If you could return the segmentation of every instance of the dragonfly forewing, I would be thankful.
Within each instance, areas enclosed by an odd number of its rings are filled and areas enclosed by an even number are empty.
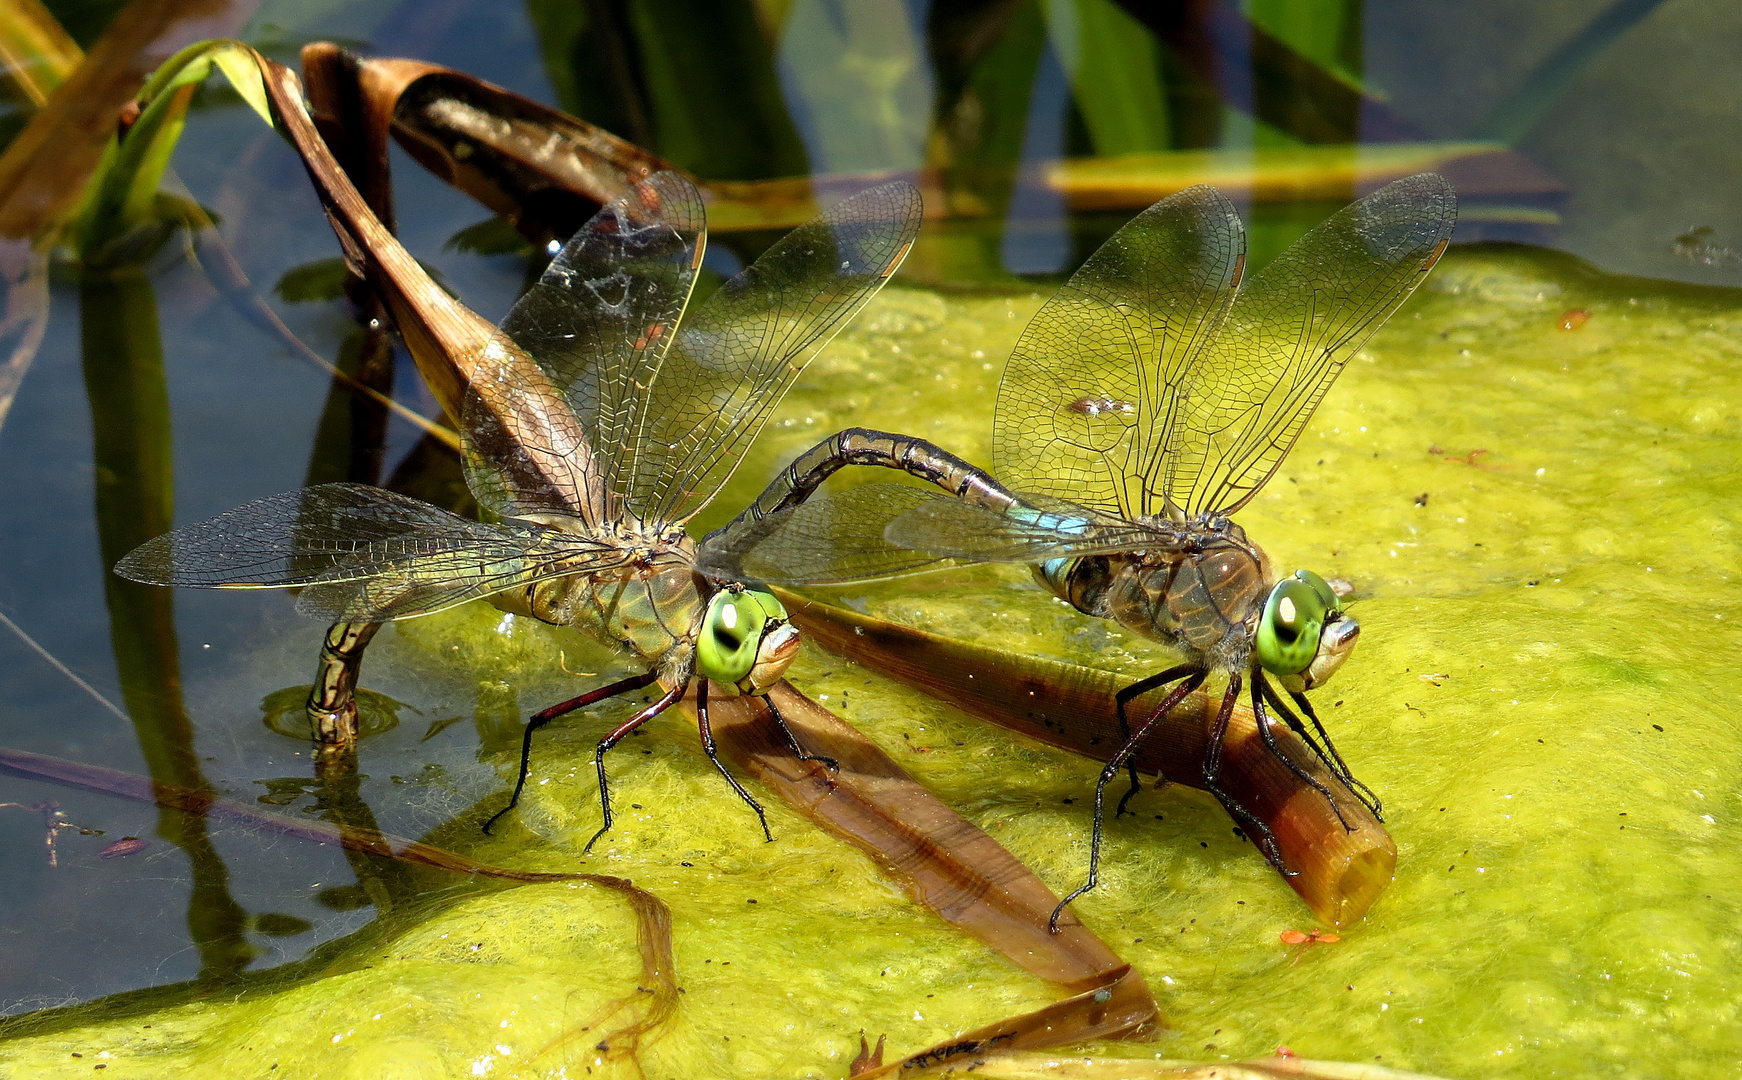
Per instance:
[[[602,574],[630,565],[635,555],[614,544],[543,529],[540,538],[518,542],[512,537],[419,557],[404,559],[374,575],[316,582],[305,589],[297,601],[300,612],[333,620],[378,622],[430,614],[473,600],[522,589],[555,579]]]
[[[1200,185],[1160,201],[1116,232],[1035,315],[1013,351],[1000,387],[993,431],[993,472],[1010,487],[1066,499],[1127,519],[1164,512],[1163,459],[1171,445],[1196,361],[1219,331],[1245,266],[1245,237],[1235,210],[1219,192]]]
[[[1201,355],[1191,386],[1189,406],[1167,458],[1166,484],[1173,501],[1188,514],[1232,514],[1252,498],[1276,470],[1345,364],[1419,285],[1447,245],[1456,220],[1456,198],[1447,180],[1435,174],[1421,174],[1397,180],[1334,214],[1252,276],[1239,293],[1215,343]]]
[[[699,193],[687,178],[666,171],[638,183],[602,209],[577,232],[504,319],[496,339],[473,363],[462,420],[469,484],[483,505],[507,516],[574,513],[595,525],[615,516],[630,467],[633,434],[641,428],[647,389],[675,335],[705,246],[705,215]]]
[[[629,561],[625,551],[597,539],[529,526],[485,524],[468,520],[412,498],[361,484],[329,484],[254,500],[207,521],[187,525],[144,544],[116,565],[117,574],[151,584],[220,588],[276,588],[306,586],[298,606],[307,613],[345,620],[380,621],[424,614],[554,576],[602,571]]]
[[[897,182],[862,191],[787,235],[688,314],[675,342],[643,396],[644,425],[626,447],[624,494],[628,509],[645,521],[682,522],[704,507],[728,478],[776,405],[809,362],[891,277],[916,238],[923,213],[919,195],[910,183]]]

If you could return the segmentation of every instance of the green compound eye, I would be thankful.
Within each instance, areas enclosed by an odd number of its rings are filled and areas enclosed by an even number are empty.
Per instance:
[[[779,599],[769,590],[752,586],[744,586],[744,596],[755,600],[762,608],[768,619],[784,620],[788,618],[787,610]]]
[[[1325,579],[1312,571],[1303,569],[1295,571],[1294,578],[1310,585],[1319,596],[1328,612],[1338,612],[1342,610],[1341,598]]]
[[[779,600],[766,590],[747,588],[741,590],[723,589],[711,597],[697,645],[696,669],[703,677],[722,683],[737,683],[748,675],[756,662],[765,627],[770,619],[784,619],[787,613]]]
[[[1313,574],[1310,582],[1298,576],[1279,581],[1268,598],[1258,629],[1256,647],[1260,666],[1278,676],[1295,675],[1307,669],[1317,655],[1320,635],[1329,606],[1311,581],[1316,581],[1330,594],[1330,587]]]

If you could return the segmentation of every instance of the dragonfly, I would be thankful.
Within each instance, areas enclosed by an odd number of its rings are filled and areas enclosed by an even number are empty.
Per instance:
[[[1226,678],[1203,765],[1203,785],[1245,826],[1271,862],[1288,875],[1270,829],[1217,784],[1223,738],[1243,690],[1266,746],[1345,818],[1326,784],[1278,748],[1272,710],[1377,817],[1380,800],[1351,774],[1305,694],[1329,680],[1352,652],[1360,629],[1326,578],[1304,568],[1279,578],[1262,548],[1233,519],[1275,474],[1341,370],[1422,281],[1446,248],[1456,220],[1456,196],[1442,176],[1422,174],[1396,180],[1331,216],[1245,281],[1245,233],[1233,205],[1212,187],[1195,186],[1159,201],[1113,235],[1033,317],[1006,364],[995,407],[991,473],[919,438],[862,428],[840,431],[800,456],[737,518],[707,539],[709,566],[777,584],[825,584],[890,577],[966,562],[1027,563],[1042,586],[1080,611],[1179,648],[1183,662],[1121,688],[1115,698],[1124,740],[1097,780],[1088,880],[1060,903],[1051,918],[1098,883],[1106,788],[1124,767],[1131,783],[1118,811],[1139,788],[1131,756],[1151,729],[1213,676]],[[849,464],[900,469],[937,487],[874,483],[812,498],[827,477]],[[1132,700],[1168,686],[1158,706],[1134,729],[1125,711]]]
[[[702,573],[699,546],[684,525],[717,495],[783,395],[806,366],[891,277],[916,239],[921,213],[919,192],[900,181],[862,191],[790,233],[685,314],[707,242],[703,198],[690,180],[660,171],[604,207],[569,240],[466,367],[470,371],[460,423],[466,483],[491,520],[471,520],[402,494],[361,484],[333,483],[266,497],[151,540],[118,562],[120,576],[151,584],[225,588],[300,588],[299,610],[334,621],[322,659],[341,691],[350,691],[373,627],[485,598],[507,612],[589,630],[646,669],[533,714],[525,727],[514,794],[485,830],[518,805],[528,779],[534,732],[559,717],[613,697],[657,686],[657,699],[608,731],[594,752],[603,822],[587,850],[613,826],[605,756],[624,737],[677,703],[692,685],[703,747],[710,760],[769,833],[764,811],[719,759],[708,719],[709,689],[764,698],[797,654],[800,634],[776,596],[759,584]],[[773,711],[794,753],[813,759]]]

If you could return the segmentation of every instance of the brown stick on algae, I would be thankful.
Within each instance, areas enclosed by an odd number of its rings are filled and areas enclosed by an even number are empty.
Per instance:
[[[1108,760],[1121,742],[1113,695],[1130,681],[1110,672],[1030,657],[1014,659],[1008,654],[821,604],[781,590],[795,623],[819,645],[917,688],[979,718],[1097,760]],[[1290,730],[1272,725],[1279,748],[1333,793],[1336,809],[1265,747],[1249,708],[1237,708],[1224,740],[1218,782],[1229,795],[1271,828],[1286,865],[1297,873],[1286,880],[1321,920],[1341,926],[1360,918],[1389,884],[1396,861],[1396,846],[1384,827]],[[1213,706],[1209,698],[1197,693],[1181,705],[1148,738],[1133,759],[1138,771],[1199,789]],[[1131,712],[1137,716],[1157,695],[1140,698]]]
[[[838,770],[795,756],[761,702],[747,697],[714,698],[709,703],[711,722],[721,745],[739,765],[815,823],[866,852],[918,902],[1035,975],[1079,992],[1104,987],[1125,973],[1128,964],[1067,911],[1054,935],[1047,921],[1059,899],[1038,876],[989,836],[925,789],[864,735],[784,682],[772,689],[769,697],[790,729],[811,753],[835,760]],[[1125,1030],[1150,1022],[1157,1009],[1145,988],[1147,1011],[1134,1004]],[[1124,995],[1137,995],[1143,981],[1134,975]]]

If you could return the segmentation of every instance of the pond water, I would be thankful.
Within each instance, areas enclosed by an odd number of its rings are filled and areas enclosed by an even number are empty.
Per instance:
[[[1153,1042],[1090,1047],[1095,1057],[1235,1060],[1276,1051],[1443,1075],[1731,1077],[1742,1062],[1733,989],[1742,966],[1742,737],[1728,654],[1739,644],[1737,483],[1742,459],[1742,300],[1720,248],[1735,209],[1689,177],[1715,135],[1646,198],[1625,165],[1653,152],[1643,133],[1609,166],[1593,110],[1642,90],[1620,52],[1592,62],[1585,100],[1554,107],[1518,146],[1570,182],[1561,230],[1541,238],[1622,268],[1691,282],[1615,276],[1546,246],[1456,246],[1421,291],[1344,373],[1277,478],[1240,518],[1280,567],[1304,566],[1354,582],[1362,645],[1318,700],[1344,756],[1383,798],[1399,854],[1395,883],[1336,944],[1284,945],[1282,931],[1315,929],[1312,917],[1207,796],[1175,787],[1145,793],[1109,832],[1104,883],[1075,910],[1149,980],[1169,1025]],[[623,894],[588,883],[477,887],[217,819],[192,832],[145,805],[7,777],[0,810],[0,1007],[9,1013],[0,1060],[19,1075],[254,1075],[572,1075],[628,1065],[595,1045],[637,1008],[635,918]],[[862,856],[768,799],[772,846],[698,751],[693,725],[672,716],[629,742],[613,775],[619,827],[584,860],[597,809],[589,759],[610,708],[550,728],[519,827],[487,839],[476,828],[511,783],[523,717],[621,665],[578,634],[509,618],[481,603],[383,631],[364,676],[399,724],[363,743],[359,797],[382,829],[496,864],[627,877],[671,906],[681,1007],[635,1054],[647,1075],[842,1076],[862,1029],[906,1052],[1059,995],[910,903]],[[151,507],[103,500],[133,474],[174,475],[174,521],[195,521],[310,476],[329,384],[224,305],[197,268],[167,252],[143,273],[107,282],[57,280],[48,335],[0,436],[0,611],[41,648],[0,627],[0,707],[6,746],[138,773],[167,770],[244,803],[314,819],[308,746],[263,724],[261,703],[309,682],[322,630],[283,595],[136,590],[105,575],[118,536],[149,526]],[[965,259],[962,228],[931,225],[906,278],[884,292],[804,376],[698,532],[722,522],[798,450],[847,423],[909,431],[983,462],[1002,359],[1057,278],[1017,279],[1006,262]],[[792,677],[1062,891],[1083,874],[1094,763],[991,729],[848,662],[808,648]],[[1018,569],[983,569],[815,592],[820,598],[937,632],[1138,676],[1166,662],[1164,651],[1050,600]],[[335,251],[291,152],[237,107],[200,110],[176,165],[259,283]],[[1511,51],[1414,5],[1368,5],[1368,78],[1389,80],[1395,105],[1446,136],[1560,41],[1543,24],[1585,25],[1593,5],[1548,6]],[[367,37],[373,51],[427,55],[551,101],[576,90],[546,77],[554,4],[499,21],[466,4],[410,27],[361,6],[263,8],[255,34]],[[501,316],[525,276],[522,261],[442,251],[442,241],[482,212],[399,157],[396,177],[406,242],[487,318]],[[1667,11],[1639,26],[1652,56],[1684,55],[1648,93],[1668,96],[1708,78],[1725,33]],[[340,304],[279,305],[294,331],[329,356],[351,329]],[[1257,245],[1278,246],[1312,214],[1258,207]],[[1437,71],[1405,76],[1409,28],[1446,44]],[[1066,250],[1079,253],[1123,215],[1065,215]],[[172,443],[147,403],[151,349],[160,349]],[[1675,233],[1715,224],[1703,261],[1670,250]],[[1685,134],[1724,102],[1690,100],[1667,128]],[[384,453],[390,468],[413,450],[418,433],[395,421]],[[399,397],[428,414],[436,407],[402,363]],[[1456,116],[1433,80],[1478,97]],[[50,832],[39,800],[80,828]],[[144,848],[105,859],[128,836]]]

